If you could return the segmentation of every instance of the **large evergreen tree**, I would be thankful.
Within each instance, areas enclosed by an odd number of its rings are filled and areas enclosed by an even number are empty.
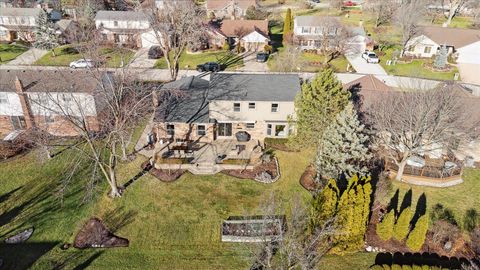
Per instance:
[[[335,181],[337,180],[331,179],[318,195],[314,199],[312,202],[312,206],[311,211],[314,211],[311,215],[312,219],[310,229],[312,229],[322,224],[334,216],[336,212],[339,194],[339,190]]]
[[[445,68],[448,58],[448,50],[446,46],[447,45],[441,45],[439,50],[435,58],[434,65],[435,68],[440,69]]]
[[[282,35],[283,40],[283,44],[286,45],[290,39],[292,34],[293,28],[293,19],[292,15],[291,10],[289,7],[286,12],[286,13],[283,26],[283,37]]]
[[[368,135],[364,134],[364,125],[358,120],[357,113],[352,103],[349,103],[344,110],[337,115],[333,123],[327,127],[319,144],[317,156],[315,163],[318,177],[333,178],[338,179],[343,175],[347,178],[351,178],[354,174],[363,175],[368,172],[365,163],[370,157],[369,151],[366,145],[369,139]]]
[[[405,239],[410,231],[410,223],[412,219],[413,215],[413,213],[410,207],[406,207],[400,214],[396,223],[394,227],[394,231],[393,236],[396,239],[400,241]]]
[[[32,45],[36,48],[47,50],[51,50],[54,55],[54,48],[59,46],[58,38],[57,37],[53,22],[49,19],[49,15],[46,11],[42,10],[39,15],[37,21],[37,27],[35,30],[35,41]]]
[[[298,93],[295,101],[296,115],[294,120],[291,116],[290,121],[296,128],[296,133],[291,136],[290,141],[291,145],[299,147],[316,146],[320,143],[325,129],[330,125],[338,113],[344,110],[345,106],[349,103],[350,92],[344,88],[342,84],[336,77],[332,69],[328,68],[316,75],[311,82],[307,82],[302,85],[302,91]]]
[[[420,250],[424,243],[426,238],[426,234],[428,229],[428,220],[429,220],[427,215],[422,215],[418,220],[415,225],[415,226],[409,235],[406,242],[407,245],[411,250],[416,252]]]

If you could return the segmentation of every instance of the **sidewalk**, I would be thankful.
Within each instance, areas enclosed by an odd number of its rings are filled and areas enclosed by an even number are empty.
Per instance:
[[[34,64],[37,60],[49,52],[49,51],[39,49],[35,48],[32,48],[20,55],[18,57],[6,64],[3,65],[6,66],[15,66],[30,65]]]

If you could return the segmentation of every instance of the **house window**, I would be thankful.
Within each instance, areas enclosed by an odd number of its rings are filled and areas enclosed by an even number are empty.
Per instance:
[[[115,21],[113,22],[115,27],[118,27],[118,21]]]
[[[54,117],[51,115],[45,115],[45,123],[54,123]]]
[[[197,128],[197,135],[200,136],[205,136],[206,134],[206,129],[205,125],[198,125]]]
[[[14,130],[21,130],[26,128],[26,122],[24,117],[22,116],[11,116],[10,119],[13,126]]]
[[[0,93],[0,104],[8,104],[8,98],[6,93]]]
[[[272,124],[268,124],[267,127],[267,135],[270,136],[272,135]]]
[[[275,136],[278,137],[285,137],[286,135],[286,126],[284,125],[276,125],[275,128]]]
[[[175,126],[172,124],[167,124],[166,128],[167,134],[167,135],[172,136],[174,136],[175,132]]]
[[[302,27],[302,33],[310,33],[310,27]]]
[[[321,47],[321,41],[319,40],[314,40],[314,46],[317,47]]]
[[[255,128],[255,123],[246,123],[246,127],[247,129],[251,129]]]
[[[409,46],[408,49],[409,52],[414,52],[415,48],[415,46]]]
[[[255,109],[256,108],[256,104],[254,103],[249,103],[248,105],[249,109]]]
[[[431,51],[432,47],[428,46],[430,47],[425,47],[424,49],[424,53],[428,54],[432,52]]]
[[[63,94],[62,96],[62,100],[65,102],[70,102],[72,100],[72,96],[69,94]]]
[[[218,126],[218,133],[217,131],[218,136],[232,136],[232,124],[230,123],[219,123]]]
[[[280,106],[276,103],[272,103],[271,106],[271,112],[278,112],[278,107]]]
[[[233,106],[234,112],[240,112],[240,103],[234,103]]]

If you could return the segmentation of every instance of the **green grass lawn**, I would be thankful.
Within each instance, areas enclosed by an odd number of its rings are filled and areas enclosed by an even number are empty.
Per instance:
[[[380,57],[380,63],[387,73],[391,75],[402,76],[415,77],[428,79],[439,80],[453,80],[455,73],[459,72],[455,66],[451,71],[445,72],[440,72],[432,71],[422,65],[428,62],[434,61],[431,59],[418,59],[414,60],[410,63],[398,63],[394,65],[387,66],[386,63],[389,59],[392,59],[392,54],[396,48],[390,48],[384,51],[385,55]],[[396,49],[399,50],[398,46]]]
[[[325,56],[318,54],[306,52],[302,52],[301,57],[302,63],[300,67],[300,71],[305,72],[317,72],[323,69],[323,63],[325,59]],[[342,55],[327,63],[337,72],[347,72],[348,60]],[[268,60],[267,65],[269,66],[270,70],[274,70],[275,62],[277,60],[278,54],[282,53],[284,49],[279,47],[277,55],[272,55]]]
[[[452,187],[442,188],[425,187],[413,185],[411,185],[397,181],[392,181],[393,189],[388,199],[389,200],[398,188],[400,192],[399,195],[400,201],[399,206],[405,193],[410,189],[412,189],[413,196],[412,205],[416,205],[416,201],[422,193],[425,193],[427,201],[427,206],[428,212],[434,204],[440,203],[445,207],[451,209],[454,213],[456,219],[459,224],[462,224],[464,214],[467,209],[474,208],[480,213],[480,197],[477,195],[480,190],[480,170],[469,169],[464,171],[463,177],[464,183]]]
[[[73,50],[68,50],[73,47],[70,45],[65,45],[67,46],[62,46],[55,49],[55,57],[52,53],[48,53],[41,58],[36,61],[34,65],[45,66],[68,66],[73,61],[78,60],[84,58],[94,58],[87,55],[83,55],[77,51]],[[114,48],[101,48],[99,52],[98,51],[98,56],[102,62],[105,61],[105,67],[121,67],[122,59],[124,64],[127,64],[134,55],[134,51],[128,49]]]
[[[0,44],[0,64],[4,64],[14,59],[21,54],[27,51],[28,49],[27,47],[19,46],[11,44]]]
[[[188,53],[184,52],[180,57],[179,64],[180,69],[184,69],[195,70],[198,64],[202,64],[208,62],[216,62],[227,65],[227,69],[233,69],[243,65],[243,60],[237,55],[229,51],[218,50],[216,51],[209,51],[198,53]],[[167,69],[167,63],[164,58],[161,58],[156,62],[155,67],[161,69]]]
[[[455,16],[452,20],[449,26],[449,27],[454,28],[472,28],[473,26],[473,19],[470,17]],[[442,26],[444,22],[446,22],[447,19],[443,16],[438,16],[440,17],[436,18],[434,22],[428,21],[428,24],[432,24],[438,26]]]
[[[81,170],[74,178],[63,200],[57,195],[62,177],[68,169],[68,158],[73,155],[69,150],[43,164],[39,162],[35,151],[26,155],[0,164],[0,234],[2,238],[34,225],[36,231],[27,244],[9,248],[0,246],[0,253],[7,267],[16,259],[17,268],[26,268],[31,261],[36,261],[32,269],[52,269],[61,265],[69,269],[90,267],[94,269],[245,269],[252,263],[242,245],[220,243],[220,222],[231,215],[258,214],[255,210],[262,199],[273,191],[285,202],[289,201],[295,193],[306,199],[311,195],[300,186],[298,181],[311,156],[303,153],[277,152],[283,177],[277,182],[270,185],[261,184],[250,180],[241,180],[220,174],[212,176],[194,176],[188,173],[174,183],[164,183],[148,175],[141,178],[128,187],[122,198],[113,201],[106,196],[107,188],[102,182],[98,187],[99,195],[89,202],[82,203],[84,192],[83,186],[89,178],[88,170]],[[102,217],[110,228],[116,228],[115,233],[130,240],[130,248],[90,250],[82,251],[72,248],[64,252],[59,248],[62,243],[72,242],[76,233],[87,219],[93,216]],[[124,183],[140,171],[139,166],[146,159],[139,157],[132,162],[119,165],[119,182]],[[27,259],[18,260],[17,255],[22,252],[29,254]]]

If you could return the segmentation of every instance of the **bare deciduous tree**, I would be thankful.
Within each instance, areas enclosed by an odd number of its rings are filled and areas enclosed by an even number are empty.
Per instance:
[[[445,27],[449,26],[452,20],[458,13],[465,4],[467,4],[468,0],[444,0],[443,3],[444,1],[443,5],[445,5],[448,7],[448,11],[447,20],[444,24]]]
[[[402,47],[401,56],[403,56],[405,52],[407,43],[414,37],[419,33],[420,27],[420,23],[424,17],[426,10],[426,4],[425,0],[409,0],[403,2],[397,9],[394,16],[396,25],[398,26],[402,34]]]
[[[277,53],[274,57],[274,62],[272,70],[279,72],[297,72],[305,64],[301,56],[301,50],[293,47],[289,46],[280,53]]]
[[[394,0],[369,0],[369,1],[365,3],[365,9],[373,13],[375,20],[375,26],[376,28],[391,21],[397,7],[397,5]]]
[[[260,210],[263,216],[267,218],[277,217],[279,213],[288,213],[288,217],[281,233],[274,241],[265,241],[253,244],[251,243],[246,245],[255,261],[255,266],[259,266],[265,269],[299,269],[306,270],[317,269],[321,258],[332,248],[334,236],[338,231],[333,220],[329,220],[312,231],[308,229],[311,216],[311,212],[301,198],[297,196],[293,198],[290,204],[285,208],[280,207],[276,201],[274,195],[270,195],[261,205]]]
[[[122,70],[115,73],[95,72],[87,72],[88,79],[94,81],[97,85],[95,93],[91,96],[82,94],[75,88],[82,87],[72,82],[70,92],[61,94],[53,91],[38,94],[33,100],[34,105],[48,113],[60,117],[68,125],[74,128],[82,142],[73,146],[77,153],[85,159],[92,162],[92,182],[99,175],[109,183],[111,197],[121,197],[121,192],[117,185],[116,167],[120,158],[126,158],[127,152],[127,143],[136,125],[142,119],[151,111],[151,89],[135,81],[129,72]],[[60,79],[71,80],[66,76],[79,76],[79,74],[64,74],[57,72]],[[96,115],[95,119],[92,115]]]
[[[475,135],[475,127],[479,120],[472,122],[466,108],[463,98],[449,85],[443,85],[433,89],[429,89],[425,86],[418,85],[411,89],[400,91],[392,91],[379,96],[368,110],[367,117],[376,136],[375,143],[377,147],[385,150],[388,158],[395,162],[398,167],[397,180],[401,180],[407,160],[413,156],[419,156],[437,151],[452,151]]]
[[[145,13],[149,18],[150,24],[155,37],[158,42],[164,58],[167,64],[172,80],[177,79],[179,68],[179,61],[182,54],[188,47],[192,48],[196,48],[200,46],[205,34],[203,25],[204,11],[192,1],[165,1],[163,9],[158,9],[153,6]]]

